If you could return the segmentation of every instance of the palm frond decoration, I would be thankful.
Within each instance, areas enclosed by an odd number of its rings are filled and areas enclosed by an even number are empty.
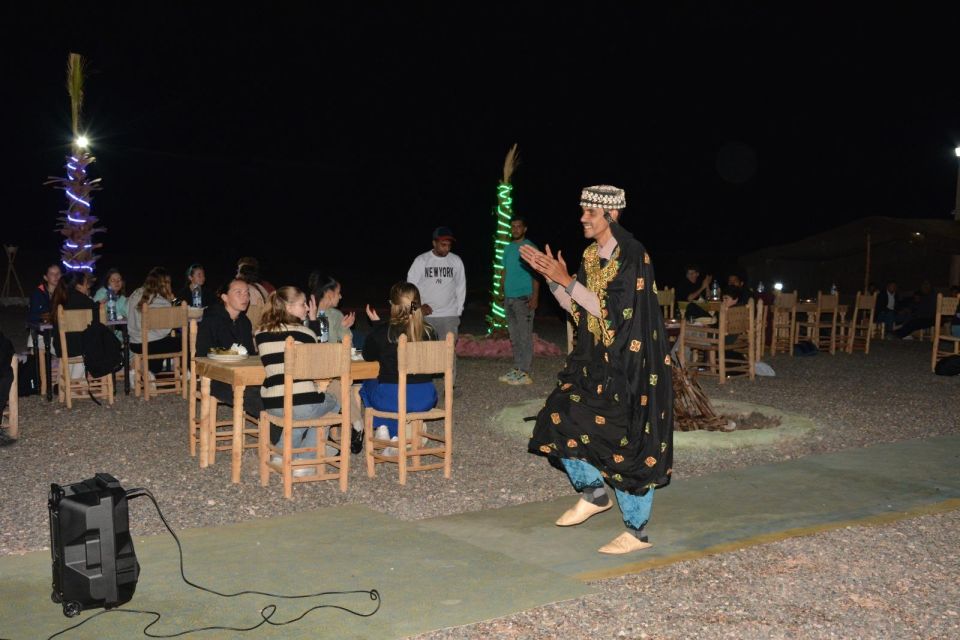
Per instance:
[[[85,65],[83,57],[79,54],[74,53],[70,53],[68,57],[67,70],[67,89],[71,104],[71,119],[73,134],[75,140],[80,134],[80,116],[82,108],[84,96],[84,77],[83,70]]]
[[[508,151],[505,158],[502,183],[510,183],[512,176],[519,164],[519,155],[518,144],[515,143]]]
[[[488,335],[507,328],[504,300],[503,278],[504,274],[503,257],[504,249],[511,240],[510,223],[513,214],[512,177],[519,164],[519,145],[515,143],[508,151],[504,160],[503,177],[497,187],[497,205],[493,212],[496,226],[493,239],[493,256],[490,311],[486,317]]]

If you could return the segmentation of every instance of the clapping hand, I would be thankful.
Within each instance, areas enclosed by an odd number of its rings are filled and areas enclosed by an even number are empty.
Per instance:
[[[555,259],[548,244],[546,244],[544,253],[529,245],[525,245],[520,248],[521,257],[535,270],[546,278],[565,287],[574,279],[569,274],[565,261],[560,251],[558,251]]]
[[[347,329],[353,326],[355,319],[355,312],[351,312],[343,316],[342,322],[342,326]]]
[[[311,322],[317,320],[317,316],[318,308],[316,297],[313,295],[311,295],[307,306],[308,310],[308,317]]]
[[[365,310],[369,320],[372,322],[379,322],[380,318],[377,312],[367,303]]]

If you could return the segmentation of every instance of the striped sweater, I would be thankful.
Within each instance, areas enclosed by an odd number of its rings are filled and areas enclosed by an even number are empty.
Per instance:
[[[265,369],[265,379],[260,391],[265,409],[283,409],[284,379],[284,351],[286,337],[293,337],[296,342],[313,344],[318,342],[316,334],[309,328],[301,325],[292,325],[286,324],[278,331],[258,331],[254,337],[259,355]],[[324,398],[313,380],[300,380],[293,383],[293,405],[303,405],[321,403]]]

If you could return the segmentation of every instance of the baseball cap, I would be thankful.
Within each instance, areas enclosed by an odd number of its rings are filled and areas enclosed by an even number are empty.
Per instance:
[[[433,232],[433,236],[432,236],[434,240],[443,239],[448,239],[454,241],[456,240],[452,231],[449,227],[442,226],[436,228]]]

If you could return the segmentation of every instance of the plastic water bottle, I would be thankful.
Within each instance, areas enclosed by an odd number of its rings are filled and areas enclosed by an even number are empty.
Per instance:
[[[192,301],[191,306],[196,307],[202,307],[202,293],[200,287],[195,287],[197,288],[192,289]]]
[[[117,321],[117,294],[112,289],[108,289],[106,303],[106,315],[108,321]]]
[[[714,280],[711,285],[711,300],[715,301],[720,299],[720,289],[718,283]]]
[[[318,320],[320,328],[319,342],[323,343],[327,343],[329,340],[329,322],[323,311],[319,311],[317,320]]]
[[[836,285],[835,283],[831,285],[830,291],[830,295],[837,295],[838,290]]]
[[[758,283],[757,288],[756,290],[758,294],[760,294],[764,293],[765,288],[763,283],[762,281]]]

